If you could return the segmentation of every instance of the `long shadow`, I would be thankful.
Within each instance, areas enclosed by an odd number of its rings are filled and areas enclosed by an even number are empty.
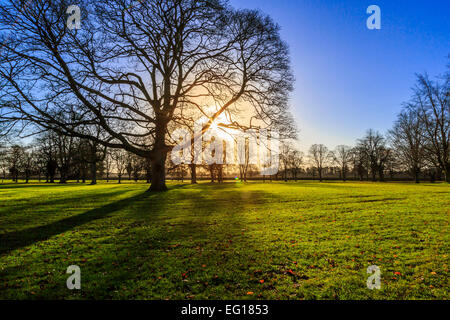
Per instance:
[[[144,193],[139,195],[118,201],[99,208],[93,209],[78,215],[70,217],[42,226],[30,228],[18,231],[11,232],[0,235],[0,255],[11,252],[13,250],[27,246],[37,242],[44,241],[55,235],[62,233],[84,224],[91,222],[95,220],[104,218],[119,210],[120,210],[129,205],[134,201],[150,197],[150,193]]]
[[[0,183],[0,189],[20,189],[32,187],[40,187],[44,188],[53,187],[72,187],[70,186],[76,187],[85,184],[79,183],[69,183],[65,184],[55,183],[43,183],[45,182],[39,183],[24,183],[21,182],[17,183]],[[88,183],[84,185],[88,186]]]
[[[58,271],[44,279],[37,277],[32,279],[32,283],[43,287],[34,294],[24,293],[27,298],[47,298],[59,299],[66,297],[85,299],[149,298],[156,299],[169,298],[173,292],[178,299],[184,292],[198,294],[206,289],[204,282],[212,286],[222,286],[226,284],[237,290],[240,284],[233,283],[234,271],[225,271],[231,268],[246,268],[258,258],[262,262],[263,254],[257,250],[258,239],[242,234],[242,230],[247,227],[248,220],[242,218],[242,213],[261,202],[266,196],[266,192],[246,192],[232,185],[197,186],[189,187],[190,192],[185,193],[174,191],[187,185],[170,186],[168,193],[155,193],[147,192],[45,226],[7,234],[0,241],[0,246],[9,246],[2,253],[34,243],[92,221],[105,218],[121,210],[120,230],[116,230],[113,237],[101,237],[92,247],[84,244],[79,248],[75,247],[69,256],[57,247],[48,249],[47,256],[56,255],[46,266],[44,270],[60,270],[68,264],[77,264],[83,269],[84,289],[79,292],[69,292],[65,287],[65,276]],[[42,261],[42,255],[26,254],[21,265],[9,266],[0,271],[0,278],[9,279],[8,285],[16,284],[25,289],[28,285],[18,281],[36,272],[36,264]],[[0,282],[0,297],[15,297],[17,290],[1,286]],[[202,269],[203,263],[214,268],[221,277],[216,277]],[[203,280],[199,283],[193,281],[183,282],[181,272],[189,272],[189,278]],[[110,230],[106,229],[101,234],[107,235]],[[83,257],[88,257],[86,262],[81,261]],[[241,248],[252,248],[245,252]],[[161,282],[157,281],[158,275],[162,278]]]
[[[15,203],[13,207],[8,206],[4,206],[0,208],[0,213],[4,212],[8,215],[15,214],[22,212],[31,208],[36,208],[37,205],[34,200],[40,198],[37,196],[34,198],[20,199],[20,204]],[[78,200],[84,203],[95,201],[97,202],[105,198],[111,198],[120,195],[129,191],[130,190],[119,190],[119,189],[112,192],[101,194],[96,194],[80,197]],[[59,197],[60,198],[46,200],[43,202],[38,204],[39,206],[43,206],[51,208],[63,204],[67,204],[67,198]],[[33,200],[26,202],[24,201],[29,199]]]
[[[184,198],[182,194],[163,193],[151,206],[151,214],[144,217],[137,212],[129,213],[132,220],[152,227],[153,232],[149,232],[146,228],[131,230],[123,229],[123,234],[116,236],[114,247],[115,254],[102,254],[102,264],[95,267],[96,272],[101,273],[103,277],[95,277],[96,286],[90,286],[87,298],[116,299],[114,292],[121,291],[123,287],[132,287],[143,281],[150,286],[147,292],[141,292],[128,298],[162,299],[178,290],[197,293],[201,292],[203,284],[185,283],[175,271],[185,271],[203,264],[214,265],[219,269],[225,267],[236,254],[233,247],[229,242],[232,237],[239,236],[234,242],[243,242],[237,245],[238,249],[245,247],[254,255],[258,254],[254,241],[241,234],[246,222],[240,218],[242,213],[248,206],[248,202],[242,201],[242,191],[231,185],[199,185],[202,192],[193,194],[188,198]],[[226,272],[219,279],[211,274],[200,275],[198,269],[191,272],[198,272],[196,276],[213,285],[224,286],[233,276],[233,272]],[[176,201],[184,199],[182,220],[171,221],[178,216]],[[165,288],[161,288],[151,279],[161,274],[166,281]],[[258,202],[258,197],[263,196],[266,192],[250,193],[252,202]],[[211,198],[209,187],[214,187],[215,194]],[[145,211],[140,203],[135,211]],[[225,195],[219,193],[216,189],[228,191]],[[248,258],[246,253],[241,252],[239,257]],[[171,232],[164,231],[168,226],[172,228]],[[163,220],[156,219],[163,214]],[[174,186],[170,190],[178,189]],[[117,265],[116,269],[110,266]],[[147,272],[142,269],[152,270]],[[94,266],[88,266],[93,270]]]

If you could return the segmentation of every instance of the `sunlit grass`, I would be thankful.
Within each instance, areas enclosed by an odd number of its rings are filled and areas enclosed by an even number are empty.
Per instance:
[[[449,242],[450,185],[444,184],[359,183],[318,183],[314,182],[274,183],[227,183],[223,185],[202,184],[194,186],[173,183],[169,192],[161,194],[146,193],[148,185],[141,183],[86,185],[12,184],[0,185],[0,298],[115,299],[350,299],[447,299],[449,286],[448,262]],[[66,268],[73,264],[81,266],[82,290],[72,292],[66,288]],[[382,290],[367,290],[367,266],[376,264],[381,268]]]

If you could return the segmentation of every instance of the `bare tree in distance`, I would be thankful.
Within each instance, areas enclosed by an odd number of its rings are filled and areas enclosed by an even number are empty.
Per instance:
[[[6,176],[8,169],[8,159],[7,154],[8,150],[5,142],[3,142],[0,138],[0,173],[2,176],[2,183],[5,179],[6,181]]]
[[[21,145],[16,144],[11,146],[8,151],[7,156],[8,168],[12,181],[18,183],[19,175],[22,168],[23,167],[24,159],[25,148]]]
[[[386,140],[383,135],[378,132],[374,131],[373,129],[369,129],[366,134],[362,139],[358,139],[357,146],[360,151],[367,158],[370,170],[372,177],[372,181],[376,181],[377,174],[378,174],[380,181],[384,181],[384,171],[388,160],[391,155],[391,151],[386,144]]]
[[[423,124],[418,115],[416,110],[412,109],[408,109],[401,112],[398,116],[393,128],[389,132],[390,141],[396,156],[403,164],[405,164],[408,170],[414,178],[416,183],[420,183],[420,173],[425,164],[425,129]]]
[[[29,183],[29,181],[31,177],[36,171],[37,167],[36,160],[36,152],[30,147],[25,147],[23,150],[23,160],[22,167],[24,175],[25,183]]]
[[[103,161],[105,170],[106,178],[107,182],[109,182],[111,174],[113,167],[113,159],[110,150],[106,149],[105,152],[104,160]]]
[[[418,78],[416,86],[414,89],[414,98],[407,106],[412,112],[416,112],[424,127],[426,140],[425,147],[430,155],[430,159],[435,165],[441,169],[445,176],[445,181],[450,182],[450,87],[449,72],[443,82],[435,81],[430,80],[427,75],[417,75]]]
[[[291,164],[293,148],[291,144],[287,142],[283,142],[281,146],[280,155],[280,161],[283,167],[283,171],[284,181],[287,182],[288,180],[288,172],[291,166]]]
[[[302,169],[301,168],[303,164],[303,156],[304,158],[303,152],[294,149],[290,154],[289,160],[291,169],[292,171],[294,180],[296,181],[298,180],[298,176]]]
[[[310,147],[309,152],[309,158],[315,169],[317,169],[319,177],[319,181],[322,182],[323,178],[322,173],[323,175],[323,169],[329,159],[329,153],[328,149],[325,145],[321,144],[314,144]]]
[[[122,176],[125,174],[128,162],[127,152],[125,150],[121,149],[110,150],[112,160],[113,160],[115,168],[117,173],[118,179],[118,183],[121,184]]]
[[[330,156],[334,163],[338,166],[339,166],[341,173],[341,177],[344,182],[347,180],[347,175],[352,158],[353,148],[345,145],[338,145],[335,149],[335,150],[330,153]]]

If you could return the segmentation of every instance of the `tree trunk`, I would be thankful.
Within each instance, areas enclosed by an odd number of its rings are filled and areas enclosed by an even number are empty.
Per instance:
[[[96,177],[97,171],[97,164],[94,158],[91,164],[91,185],[96,185],[97,183],[97,175]]]
[[[60,169],[60,184],[65,184],[67,183],[68,175],[69,168],[68,168],[67,164],[63,164]]]
[[[156,158],[152,161],[152,170],[151,185],[149,189],[149,191],[154,192],[160,192],[167,191],[168,189],[165,182],[166,178],[165,168],[165,164],[167,155],[166,151],[161,150],[159,154],[157,151],[158,157]]]
[[[420,183],[420,170],[417,168],[412,169],[414,170],[414,177],[415,183],[418,183],[416,184]]]
[[[190,166],[191,176],[191,184],[197,184],[197,178],[196,165],[197,164],[193,163],[188,166]]]
[[[223,173],[223,165],[221,164],[216,165],[218,166],[218,181],[219,183],[223,183],[224,182]]]
[[[384,176],[384,170],[385,169],[381,168],[379,170],[379,178],[380,182],[384,182],[385,181]]]
[[[450,163],[447,163],[445,169],[444,167],[444,171],[445,181],[448,183],[450,183]]]
[[[145,167],[146,173],[146,181],[147,183],[151,183],[151,163],[150,159],[147,159],[146,162],[146,169]]]
[[[430,171],[430,181],[431,183],[435,183],[436,179],[436,174],[433,170],[431,173]]]
[[[374,169],[372,169],[372,182],[376,182],[376,170]]]
[[[209,168],[210,173],[211,183],[214,183],[215,181],[214,165],[210,165]]]

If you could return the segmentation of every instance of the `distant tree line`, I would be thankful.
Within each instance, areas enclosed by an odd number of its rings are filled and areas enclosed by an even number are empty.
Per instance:
[[[308,151],[309,166],[303,170],[323,181],[324,171],[338,173],[340,179],[344,181],[350,177],[361,180],[384,181],[387,173],[393,180],[396,173],[406,173],[419,184],[421,177],[427,177],[432,182],[440,178],[450,183],[450,107],[449,103],[450,91],[450,74],[449,72],[433,81],[426,75],[417,75],[417,82],[413,90],[413,95],[409,101],[405,103],[392,128],[384,135],[372,129],[368,130],[365,136],[357,140],[356,145],[352,147],[344,145],[340,145],[330,152],[324,144],[313,144]],[[296,179],[298,172],[298,165],[294,163],[295,156],[293,155],[296,151],[285,145],[283,149],[284,171],[290,171],[292,177]],[[285,178],[288,173],[284,172]]]
[[[114,176],[120,184],[125,176],[136,181],[143,178],[150,182],[150,165],[147,159],[121,149],[108,149],[91,141],[51,132],[47,132],[40,135],[31,143],[25,146],[20,144],[12,144],[0,148],[0,173],[3,180],[9,178],[16,182],[23,179],[27,184],[31,178],[50,183],[54,183],[57,178],[59,183],[66,183],[70,180],[86,183],[88,179],[91,184],[96,184],[99,177],[109,180]]]
[[[450,182],[450,141],[449,72],[444,76],[431,81],[427,75],[418,75],[411,99],[405,103],[392,128],[384,135],[372,129],[368,130],[364,136],[356,141],[355,146],[339,145],[332,151],[322,144],[315,144],[310,147],[306,156],[295,147],[296,143],[292,140],[285,140],[281,143],[279,172],[273,176],[261,176],[258,167],[245,161],[244,164],[234,165],[217,164],[207,165],[174,165],[168,158],[165,165],[168,176],[181,181],[188,179],[193,183],[197,183],[198,178],[220,183],[229,178],[245,181],[249,179],[272,180],[281,180],[316,179],[320,181],[327,179],[380,181],[409,178],[419,183],[422,178],[430,181],[443,180]],[[113,179],[120,183],[124,179],[151,182],[152,164],[150,159],[122,149],[111,149],[92,139],[85,139],[68,135],[55,131],[46,131],[37,135],[32,142],[26,145],[16,143],[0,144],[0,173],[3,180],[9,178],[16,182],[22,179],[28,183],[32,178],[54,184],[56,178],[61,184],[71,180],[85,183],[88,179],[91,184],[96,184],[98,176],[108,181]],[[90,132],[95,135],[100,133]]]

